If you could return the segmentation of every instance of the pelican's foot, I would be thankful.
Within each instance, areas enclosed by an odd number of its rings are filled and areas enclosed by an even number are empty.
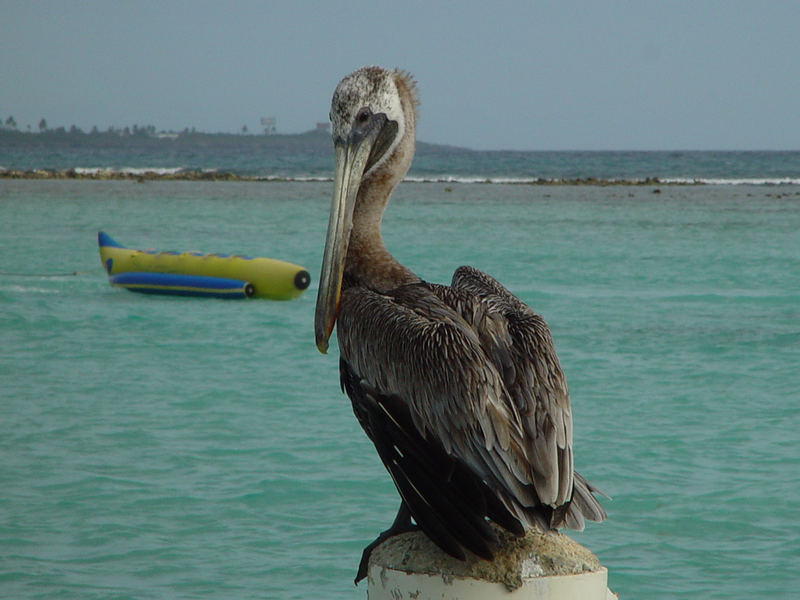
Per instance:
[[[354,582],[356,585],[367,576],[368,572],[370,556],[373,550],[390,537],[402,533],[417,530],[419,527],[412,522],[410,512],[403,502],[397,515],[390,528],[384,531],[372,542],[364,548],[358,570]]]

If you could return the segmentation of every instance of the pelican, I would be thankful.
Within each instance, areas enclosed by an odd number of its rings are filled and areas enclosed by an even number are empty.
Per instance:
[[[450,287],[424,281],[388,253],[381,236],[381,221],[391,192],[408,171],[414,153],[417,98],[415,81],[407,72],[371,66],[362,68],[343,78],[334,92],[330,114],[335,155],[334,189],[315,313],[316,346],[325,354],[335,324],[340,352],[340,383],[350,400],[357,420],[375,446],[402,499],[394,523],[364,549],[355,582],[366,577],[371,550],[394,534],[419,528],[445,552],[463,561],[470,553],[491,561],[499,539],[489,522],[520,536],[529,528],[551,531],[564,527],[583,529],[585,520],[602,521],[607,515],[593,493],[602,493],[573,470],[572,418],[566,382],[546,322],[492,277],[468,265],[456,269]]]

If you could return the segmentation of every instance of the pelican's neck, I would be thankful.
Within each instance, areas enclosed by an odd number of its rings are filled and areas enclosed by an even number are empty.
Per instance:
[[[348,276],[359,283],[381,292],[385,292],[404,284],[418,282],[419,278],[409,269],[398,262],[386,249],[381,233],[381,225],[382,217],[392,190],[403,174],[395,177],[389,169],[371,175],[361,186],[353,215],[353,224],[349,240],[345,271]]]
[[[404,117],[401,138],[389,156],[362,180],[354,208],[352,227],[345,266],[345,273],[356,282],[381,292],[385,292],[405,284],[419,282],[419,278],[410,270],[398,262],[385,247],[381,233],[382,217],[392,190],[404,177],[410,166],[415,150],[416,101],[413,82],[408,74],[394,72],[395,80]]]

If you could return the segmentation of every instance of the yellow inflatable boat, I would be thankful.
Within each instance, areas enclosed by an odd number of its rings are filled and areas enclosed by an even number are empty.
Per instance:
[[[227,298],[264,298],[278,300],[288,300],[299,296],[309,287],[310,279],[308,271],[300,266],[275,259],[217,254],[204,254],[196,252],[161,252],[150,250],[135,250],[123,247],[104,232],[98,232],[98,241],[100,257],[108,275],[111,285],[142,293]]]

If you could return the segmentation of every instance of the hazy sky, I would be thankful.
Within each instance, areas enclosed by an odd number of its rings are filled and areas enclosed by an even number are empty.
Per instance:
[[[21,128],[36,127],[43,116],[51,127],[75,124],[82,128],[151,124],[161,129],[239,132],[244,124],[258,132],[260,116],[275,116],[279,133],[304,132],[327,118],[331,93],[340,78],[365,63],[402,67],[417,76],[421,99],[419,140],[484,149],[800,149],[800,0],[586,1],[507,2],[487,0],[452,2],[395,0],[301,2],[133,0],[83,1],[0,0],[0,119],[13,115]]]

